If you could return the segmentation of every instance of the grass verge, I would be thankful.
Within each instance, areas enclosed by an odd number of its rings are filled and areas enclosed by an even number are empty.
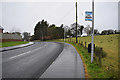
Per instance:
[[[19,41],[16,41],[12,42],[0,42],[0,47],[7,47],[19,45],[28,43],[30,42]]]
[[[113,74],[114,72],[115,74],[119,71],[118,66],[119,64],[118,59],[119,61],[118,55],[119,47],[118,49],[119,44],[119,40],[118,40],[120,36],[120,34],[112,34],[110,35],[100,35],[94,36],[94,43],[96,47],[100,47],[104,49],[103,50],[106,54],[107,56],[101,59],[102,66],[107,70],[109,70],[109,73]],[[88,47],[88,44],[91,43],[91,36],[88,36],[84,37],[78,37],[78,42],[84,45],[84,47],[86,42],[86,47]],[[74,41],[77,39],[75,38],[66,38],[67,42],[68,40],[71,41],[69,40]]]
[[[110,72],[105,69],[103,68],[105,67],[100,67],[95,60],[91,65],[91,60],[90,53],[87,52],[87,49],[79,44],[73,43],[75,42],[70,42],[66,41],[66,43],[68,43],[74,46],[79,54],[80,54],[81,57],[84,65],[85,73],[85,77],[88,78],[92,79],[101,78],[99,79],[103,78],[102,79],[106,78],[111,80],[115,79],[116,80],[116,75],[115,77],[113,72],[113,74],[108,73]],[[63,42],[63,40],[50,40],[53,42]]]

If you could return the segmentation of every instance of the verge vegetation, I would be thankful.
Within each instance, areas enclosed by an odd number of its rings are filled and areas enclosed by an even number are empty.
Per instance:
[[[75,41],[75,38],[67,38],[65,42],[73,45],[76,49],[80,55],[83,61],[85,69],[86,77],[91,78],[109,78],[113,79],[114,78],[118,78],[118,38],[120,35],[120,34],[115,34],[113,35],[107,35],[95,36],[95,47],[94,62],[95,63],[91,64],[91,57],[89,52],[88,54],[88,45],[91,41],[91,37],[82,37],[78,38],[78,42],[76,45]],[[51,41],[60,42],[64,42],[64,40],[62,39],[58,39],[60,40],[53,40]],[[101,50],[102,47],[102,52]],[[102,54],[99,54],[100,53]]]
[[[17,45],[29,43],[30,42],[22,41],[15,41],[13,42],[0,42],[0,47],[5,47],[16,46]]]

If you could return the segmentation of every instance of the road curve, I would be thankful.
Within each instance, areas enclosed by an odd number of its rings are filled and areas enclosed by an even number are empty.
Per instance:
[[[36,42],[34,45],[26,47],[13,50],[3,52],[2,55],[2,78],[39,78],[44,72],[52,63],[58,56],[63,50],[64,46],[65,45],[61,43],[49,42]]]

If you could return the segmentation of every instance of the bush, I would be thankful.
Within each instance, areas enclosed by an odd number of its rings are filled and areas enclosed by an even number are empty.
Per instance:
[[[100,60],[108,55],[104,52],[103,53],[103,49],[100,47],[96,47],[95,50],[95,59],[99,65],[100,66],[102,66],[102,61]]]

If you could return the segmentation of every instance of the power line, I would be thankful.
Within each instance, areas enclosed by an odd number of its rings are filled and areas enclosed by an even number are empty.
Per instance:
[[[71,8],[61,19],[56,23],[58,23],[62,21],[72,13],[73,9]]]

